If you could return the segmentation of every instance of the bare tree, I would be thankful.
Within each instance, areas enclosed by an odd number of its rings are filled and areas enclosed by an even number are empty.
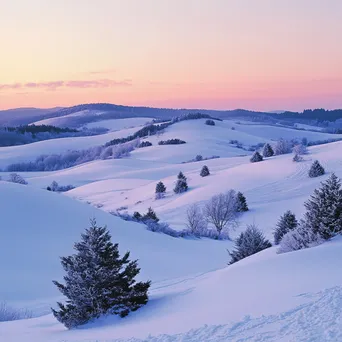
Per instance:
[[[213,224],[217,230],[219,235],[221,234],[222,230],[226,228],[229,223],[233,225],[237,225],[237,218],[238,214],[237,207],[237,196],[235,190],[229,190],[228,192],[213,196],[206,204],[204,209],[205,215],[207,222]]]
[[[190,206],[189,206],[187,210],[187,227],[193,235],[194,234],[199,234],[204,231],[207,227],[207,222],[203,214],[201,209],[198,204],[194,204]]]

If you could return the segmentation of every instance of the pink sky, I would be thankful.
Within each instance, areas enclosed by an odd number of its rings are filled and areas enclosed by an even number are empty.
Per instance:
[[[3,0],[0,5],[1,52],[0,57],[0,109],[31,106],[38,107],[64,106],[92,102],[108,102],[116,104],[224,109],[243,108],[262,110],[288,109],[295,110],[320,107],[331,108],[342,107],[342,46],[340,42],[342,34],[342,1],[338,0],[96,0]]]

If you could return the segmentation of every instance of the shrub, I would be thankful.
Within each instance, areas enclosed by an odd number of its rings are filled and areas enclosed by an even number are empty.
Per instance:
[[[213,120],[209,119],[205,121],[205,123],[206,125],[215,126],[215,122]]]
[[[209,168],[205,165],[204,165],[201,170],[200,175],[201,177],[205,177],[210,175],[210,173]]]
[[[315,160],[311,166],[308,173],[309,177],[312,178],[318,177],[325,174],[325,171],[321,164],[320,164],[318,160]]]
[[[141,221],[142,219],[142,215],[138,212],[134,212],[133,217],[133,219],[137,221]]]
[[[112,314],[124,317],[148,303],[148,296],[147,292],[150,286],[150,282],[136,282],[135,277],[141,272],[136,261],[129,261],[129,251],[120,259],[118,244],[112,244],[109,232],[106,227],[97,227],[95,220],[82,236],[81,242],[75,243],[74,247],[76,254],[61,258],[61,264],[67,274],[64,278],[66,285],[53,281],[61,293],[68,298],[66,304],[58,303],[59,310],[51,309],[57,320],[70,329],[86,323],[105,314]]]
[[[228,223],[234,225],[237,223],[237,207],[236,192],[233,190],[229,190],[228,192],[213,196],[205,205],[204,210],[204,214],[208,223],[214,224],[219,236],[223,230],[227,230]]]
[[[266,143],[263,148],[263,153],[262,151],[263,157],[266,157],[264,158],[269,157],[270,157],[274,155],[274,152],[270,144],[268,143]]]
[[[246,230],[246,231],[241,233],[235,242],[235,249],[228,254],[231,256],[231,260],[228,264],[232,264],[242,259],[252,255],[272,246],[272,244],[266,239],[261,231],[254,225],[249,225]]]
[[[10,306],[5,302],[0,302],[0,322],[12,321],[16,320],[27,319],[34,317],[31,311],[24,309],[17,309]]]
[[[61,186],[55,181],[53,181],[50,186],[47,187],[48,192],[49,191],[58,192],[65,192],[74,189],[75,187],[71,185]]]
[[[238,192],[236,196],[237,204],[237,211],[240,212],[245,212],[249,210],[247,203],[246,198],[243,194],[244,193]]]
[[[9,176],[9,180],[7,181],[14,183],[25,185],[27,185],[28,184],[26,180],[23,177],[16,173],[11,173]]]
[[[298,224],[297,220],[294,214],[290,211],[286,211],[280,218],[273,233],[275,246],[276,245],[278,245],[285,234],[289,233],[288,232],[297,228]]]
[[[261,156],[259,152],[255,151],[257,152],[254,152],[254,153],[250,159],[250,162],[255,163],[253,162],[258,162],[263,161],[263,157]]]
[[[308,149],[307,149],[306,145],[300,144],[298,144],[293,147],[293,153],[299,155],[304,155],[308,153]]]
[[[295,154],[292,159],[293,162],[299,162],[303,161],[303,157],[297,154]]]
[[[297,228],[290,231],[283,236],[280,242],[278,253],[284,253],[298,250],[312,247],[316,246],[320,244],[324,241],[318,233],[314,233],[312,229],[305,224],[301,223]]]
[[[203,156],[201,155],[196,155],[195,160],[196,161],[202,161],[203,160]]]

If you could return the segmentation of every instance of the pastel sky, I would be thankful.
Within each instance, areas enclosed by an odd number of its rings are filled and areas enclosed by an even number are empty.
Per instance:
[[[0,109],[19,107],[51,107],[93,102],[106,102],[130,105],[144,105],[161,107],[230,109],[241,108],[264,110],[318,108],[342,108],[342,0],[0,0]]]

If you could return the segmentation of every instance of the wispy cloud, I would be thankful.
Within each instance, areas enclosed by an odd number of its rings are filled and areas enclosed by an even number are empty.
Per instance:
[[[102,75],[111,74],[116,72],[116,69],[105,69],[103,70],[97,70],[89,71],[88,74],[95,75]]]
[[[8,84],[0,84],[0,91],[12,90],[35,89],[40,89],[53,91],[58,89],[65,88],[78,88],[82,89],[89,88],[106,88],[119,87],[132,86],[132,80],[128,79],[123,80],[101,79],[96,80],[81,80],[61,81],[39,82],[16,83]]]

